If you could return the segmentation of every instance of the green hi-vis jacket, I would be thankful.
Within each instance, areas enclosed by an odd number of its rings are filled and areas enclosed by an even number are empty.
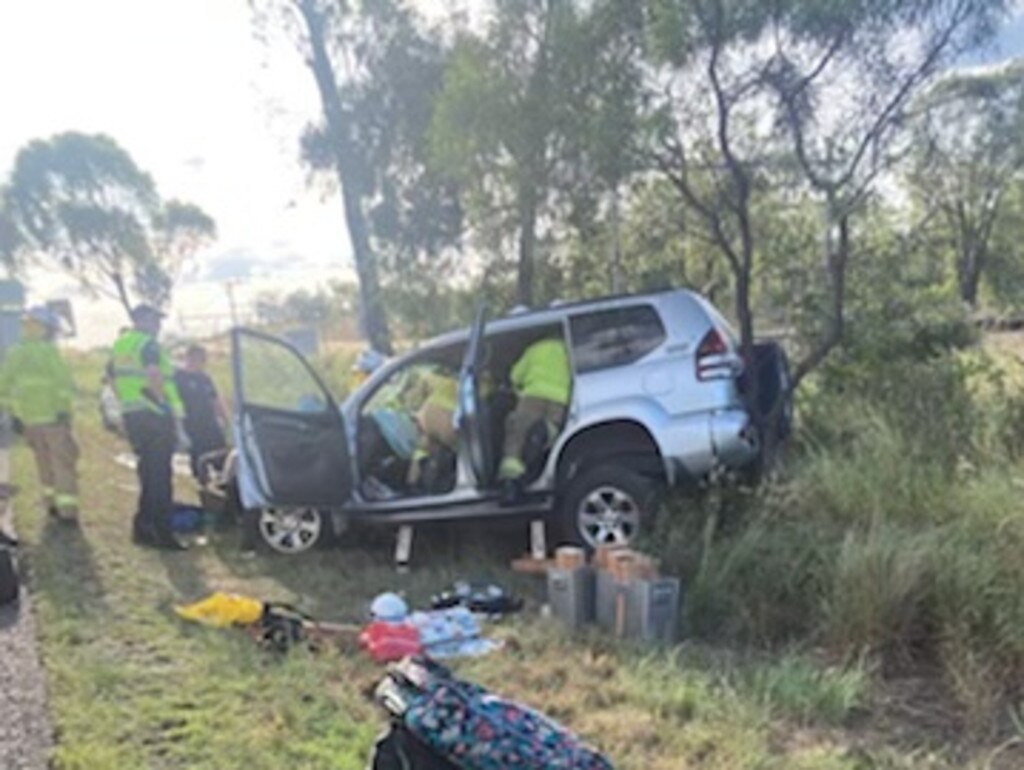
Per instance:
[[[15,344],[7,354],[0,368],[0,403],[25,425],[41,425],[55,423],[61,413],[71,414],[74,385],[70,370],[54,343],[49,341],[28,339]]]
[[[568,404],[571,387],[571,374],[567,351],[563,341],[556,339],[543,339],[529,346],[516,363],[511,372],[511,381],[521,397],[532,397],[544,399],[562,405]]]
[[[156,343],[150,335],[135,329],[130,329],[122,334],[114,344],[112,354],[112,371],[114,378],[114,388],[124,412],[147,411],[161,412],[168,407],[175,416],[183,416],[183,405],[173,377],[173,367],[167,355],[160,348],[158,365],[163,378],[163,394],[149,393],[149,382],[146,374],[147,364],[143,357],[148,345]]]

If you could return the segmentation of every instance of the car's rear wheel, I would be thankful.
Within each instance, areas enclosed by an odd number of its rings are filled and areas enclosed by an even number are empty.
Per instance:
[[[642,529],[651,526],[658,509],[660,498],[660,487],[655,481],[624,466],[608,462],[584,470],[569,482],[559,509],[559,527],[560,543],[579,545],[591,550],[601,546],[627,546],[634,545]]]
[[[298,555],[328,544],[332,538],[331,522],[328,513],[312,507],[293,507],[284,506],[264,508],[246,513],[247,525],[250,529],[250,541],[265,550],[289,556]]]

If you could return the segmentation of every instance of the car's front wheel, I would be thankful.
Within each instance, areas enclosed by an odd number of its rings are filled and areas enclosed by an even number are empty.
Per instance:
[[[653,480],[629,468],[609,462],[584,470],[569,482],[559,508],[560,525],[559,530],[561,544],[579,545],[591,550],[601,546],[633,546],[642,529],[651,526],[658,508],[660,497],[659,485]]]
[[[269,507],[247,512],[250,539],[263,549],[286,555],[298,555],[327,544],[330,540],[332,535],[330,518],[328,513],[312,507]]]

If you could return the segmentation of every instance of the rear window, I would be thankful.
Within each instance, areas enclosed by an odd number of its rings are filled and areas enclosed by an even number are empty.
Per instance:
[[[665,329],[657,312],[649,304],[591,312],[573,316],[570,321],[575,363],[578,372],[585,372],[629,364],[640,359],[661,345],[666,337]]]

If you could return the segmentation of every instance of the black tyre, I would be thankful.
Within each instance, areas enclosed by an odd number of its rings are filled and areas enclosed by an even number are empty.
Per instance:
[[[333,525],[329,513],[316,508],[295,506],[268,508],[247,511],[244,515],[244,536],[246,544],[264,551],[289,556],[296,556],[318,548],[329,547],[334,541]]]
[[[609,461],[583,470],[570,481],[565,490],[558,508],[558,524],[559,544],[579,545],[591,550],[602,545],[633,545],[643,528],[652,526],[661,500],[661,487],[655,480],[641,474],[624,465]]]

